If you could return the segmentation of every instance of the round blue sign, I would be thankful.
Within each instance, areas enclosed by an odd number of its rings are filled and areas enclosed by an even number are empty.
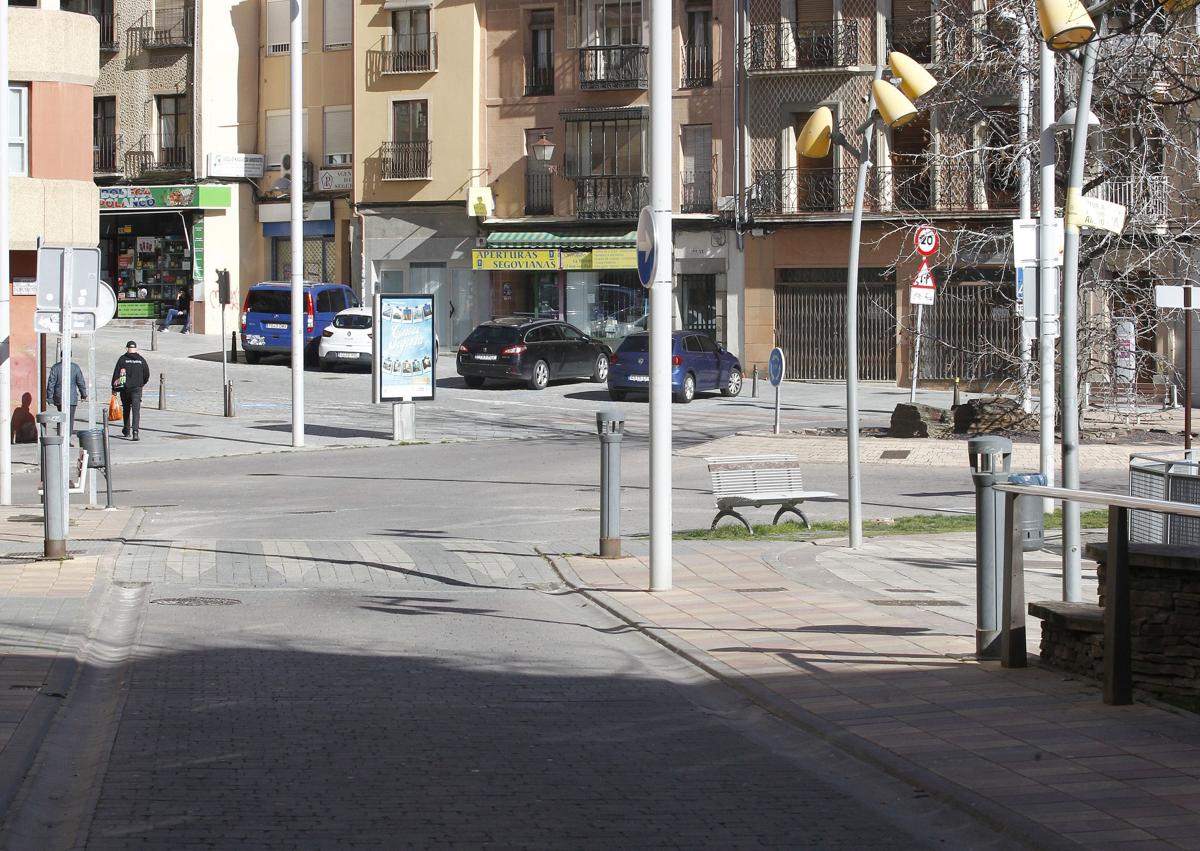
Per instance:
[[[643,286],[647,288],[651,286],[655,273],[657,250],[657,235],[652,207],[646,206],[641,209],[639,216],[636,243],[636,258],[638,275]]]
[[[778,386],[783,380],[785,364],[783,350],[777,347],[771,351],[768,366],[770,383],[774,386]]]

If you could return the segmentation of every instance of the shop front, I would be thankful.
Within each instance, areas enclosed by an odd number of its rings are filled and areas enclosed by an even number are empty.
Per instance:
[[[225,211],[231,206],[231,192],[228,186],[124,186],[100,188],[100,226],[101,278],[112,285],[117,296],[117,317],[153,319],[162,316],[183,291],[192,302],[202,300],[205,265],[205,211]]]
[[[348,278],[341,259],[345,251],[345,243],[339,251],[337,222],[332,201],[314,201],[303,204],[303,236],[302,259],[304,280],[315,282],[346,283]],[[264,270],[266,279],[274,281],[290,281],[292,265],[290,203],[265,203],[258,206],[258,217],[267,247]]]

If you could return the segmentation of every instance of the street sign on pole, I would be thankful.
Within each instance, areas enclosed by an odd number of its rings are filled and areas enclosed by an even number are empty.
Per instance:
[[[774,434],[780,434],[780,386],[784,377],[785,367],[785,357],[781,348],[775,346],[770,353],[768,365],[768,373],[770,382],[775,388],[774,429]]]
[[[927,260],[923,260],[913,280],[910,290],[910,303],[916,305],[933,305],[935,298],[936,282]]]
[[[84,248],[66,249],[61,247],[41,246],[37,252],[37,290],[36,309],[60,311],[60,295],[63,282],[64,260],[65,253],[70,250],[73,256],[71,279],[68,283],[71,310],[79,311],[93,309],[98,305],[100,277],[100,250],[96,248]]]
[[[1014,264],[1017,267],[1038,267],[1038,219],[1012,219]],[[1064,239],[1063,219],[1055,218],[1051,226],[1049,235],[1055,250],[1051,258],[1052,265],[1062,267]]]
[[[650,206],[643,206],[639,215],[636,242],[636,259],[639,278],[644,287],[650,288],[656,271],[658,242],[654,212]]]
[[[111,288],[104,282],[100,282],[97,291],[97,306],[90,308],[74,308],[71,313],[71,325],[73,333],[91,333],[105,326],[116,316],[116,298]],[[34,333],[56,335],[60,333],[60,310],[36,309],[34,316]]]
[[[939,245],[939,238],[938,231],[932,225],[921,225],[916,230],[914,238],[916,249],[922,257],[927,257],[931,256],[937,252]]]

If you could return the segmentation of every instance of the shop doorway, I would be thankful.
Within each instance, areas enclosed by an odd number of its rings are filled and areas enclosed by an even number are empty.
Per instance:
[[[492,303],[492,317],[509,316],[556,319],[561,318],[561,292],[558,272],[527,271],[493,272]]]
[[[303,280],[311,282],[323,282],[338,283],[333,238],[305,238],[303,242]],[[276,237],[273,241],[271,280],[285,282],[291,279],[291,250],[290,239]]]
[[[704,331],[715,342],[720,340],[723,329],[719,328],[716,291],[716,276],[712,274],[689,274],[680,276],[682,302],[681,306],[684,330]]]

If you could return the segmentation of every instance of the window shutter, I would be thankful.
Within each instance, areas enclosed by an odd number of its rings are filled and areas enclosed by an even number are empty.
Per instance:
[[[350,106],[327,107],[324,112],[324,162],[328,165],[349,164],[352,160],[352,127]]]
[[[266,167],[271,168],[277,168],[281,167],[283,155],[290,153],[291,140],[290,135],[290,113],[286,110],[268,112],[266,116]],[[303,124],[302,133],[302,154],[306,160],[308,156],[308,113],[305,109],[302,119]]]
[[[290,0],[268,0],[267,40],[266,49],[267,55],[284,54],[288,53],[290,48]],[[302,0],[300,6],[303,44],[307,47],[308,39],[308,0]]]
[[[350,46],[352,38],[352,7],[351,0],[324,0],[324,45],[325,49]]]

